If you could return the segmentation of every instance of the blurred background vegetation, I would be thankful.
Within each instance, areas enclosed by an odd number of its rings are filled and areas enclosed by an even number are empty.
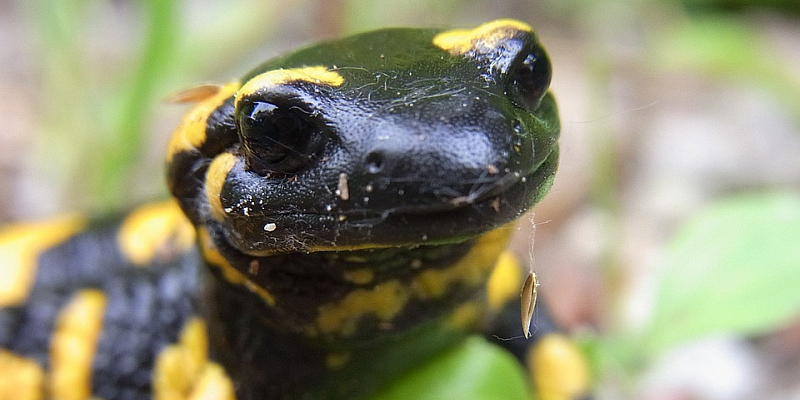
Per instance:
[[[264,59],[309,41],[387,26],[468,27],[493,18],[512,17],[532,23],[550,52],[554,67],[553,89],[559,100],[562,118],[562,166],[552,193],[536,210],[536,269],[542,283],[542,296],[560,322],[580,339],[593,360],[599,398],[686,399],[800,399],[800,4],[795,0],[493,0],[297,0],[177,0],[109,1],[17,0],[0,4],[0,221],[42,217],[68,209],[107,213],[165,195],[162,166],[165,144],[187,106],[164,103],[163,99],[194,84],[234,79]],[[530,223],[522,223],[516,243],[520,255],[526,259],[531,239]]]

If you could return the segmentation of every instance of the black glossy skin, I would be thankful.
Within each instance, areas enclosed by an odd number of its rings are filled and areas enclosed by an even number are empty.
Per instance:
[[[290,83],[245,96],[239,109],[228,107],[218,119],[228,123],[214,130],[229,130],[227,138],[234,154],[240,144],[232,120],[242,119],[248,102],[267,102],[286,108],[296,108],[314,129],[309,140],[315,144],[303,166],[289,169],[259,170],[257,157],[248,157],[236,165],[222,192],[223,206],[232,210],[219,228],[232,246],[247,254],[262,255],[290,251],[309,251],[324,248],[391,246],[460,241],[515,219],[544,194],[557,165],[558,118],[554,100],[549,94],[539,101],[549,83],[550,67],[544,51],[531,33],[521,32],[502,43],[502,48],[466,57],[451,55],[431,43],[437,30],[390,29],[319,44],[266,63],[244,77],[244,82],[268,70],[320,65],[341,73],[345,83],[335,88],[303,82]],[[533,78],[518,72],[531,52],[540,58]],[[344,202],[335,193],[340,174],[346,174],[351,198]],[[516,80],[521,76],[540,85],[533,91]],[[264,226],[273,222],[278,229],[265,236]],[[197,216],[204,224],[217,225],[207,216]],[[242,199],[269,199],[266,204]]]
[[[441,329],[442,321],[462,304],[482,298],[485,288],[462,284],[449,285],[441,298],[409,300],[389,324],[367,315],[360,319],[354,333],[317,331],[314,327],[328,305],[340,303],[353,293],[395,283],[411,287],[424,270],[448,270],[474,243],[471,239],[517,219],[548,191],[557,166],[559,126],[555,101],[547,91],[551,72],[548,58],[532,32],[507,27],[496,41],[479,42],[462,54],[454,54],[433,44],[439,30],[387,29],[314,45],[261,65],[242,79],[243,87],[211,112],[205,130],[206,140],[195,149],[174,153],[168,167],[169,186],[198,230],[208,232],[212,247],[220,252],[227,263],[274,296],[274,305],[227,281],[217,267],[206,301],[214,354],[239,384],[238,398],[251,399],[269,392],[268,398],[355,398],[363,396],[422,360],[455,342],[466,333]],[[341,84],[302,79],[254,87],[248,82],[269,71],[318,66],[343,78]],[[368,284],[354,284],[342,278],[347,272],[367,266],[376,275]],[[345,367],[334,371],[324,366],[327,354],[345,351],[351,358]],[[235,160],[229,171],[213,172],[213,162],[221,157]],[[350,196],[341,195],[343,176]]]
[[[227,90],[216,105],[193,115],[203,121],[199,128],[181,125],[167,157],[168,186],[196,230],[199,248],[179,247],[136,267],[117,242],[118,226],[108,223],[96,225],[36,255],[34,280],[27,302],[0,309],[0,347],[48,367],[47,348],[58,312],[74,293],[84,288],[97,288],[109,299],[91,367],[91,392],[105,399],[149,399],[151,373],[162,350],[177,339],[185,323],[199,315],[208,326],[210,360],[220,364],[233,382],[237,399],[362,399],[479,329],[485,313],[463,324],[451,321],[462,306],[474,306],[476,314],[485,312],[486,280],[506,242],[509,224],[531,207],[548,191],[557,167],[559,126],[555,101],[547,91],[551,73],[548,57],[530,29],[514,21],[501,22],[460,52],[435,45],[439,30],[388,29],[317,44],[263,64]],[[315,67],[342,80],[294,78],[257,87],[247,83],[270,70]],[[517,322],[486,331],[513,337]],[[347,323],[324,323],[331,315]],[[231,162],[215,172],[220,160]],[[175,224],[190,228],[181,217]]]
[[[29,302],[14,307],[0,308],[0,348],[35,361],[46,370],[50,368],[49,351],[58,316],[77,291],[88,288],[100,289],[105,295],[107,302],[103,316],[103,326],[97,344],[92,364],[91,385],[93,395],[99,398],[112,400],[132,400],[149,399],[152,395],[151,381],[156,357],[166,346],[176,342],[183,326],[190,318],[198,314],[199,272],[198,265],[201,261],[196,251],[175,251],[158,258],[146,266],[133,265],[119,249],[117,238],[120,222],[116,219],[96,221],[90,229],[81,232],[55,247],[46,250],[37,257],[38,270],[29,295]]]

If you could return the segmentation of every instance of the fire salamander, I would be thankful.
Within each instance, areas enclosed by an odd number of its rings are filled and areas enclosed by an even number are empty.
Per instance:
[[[0,238],[0,399],[368,399],[445,352],[466,342],[508,347],[534,367],[530,380],[541,399],[575,399],[586,393],[586,367],[573,345],[540,318],[531,341],[520,337],[519,296],[523,273],[503,251],[515,220],[547,193],[557,168],[559,124],[554,98],[548,91],[552,71],[547,55],[529,25],[511,20],[499,20],[468,30],[386,29],[317,44],[268,61],[235,82],[188,91],[182,99],[196,103],[172,136],[166,157],[167,181],[173,200],[148,205],[115,219],[91,220],[75,216],[3,228]],[[512,324],[492,323],[506,308],[516,317]]]

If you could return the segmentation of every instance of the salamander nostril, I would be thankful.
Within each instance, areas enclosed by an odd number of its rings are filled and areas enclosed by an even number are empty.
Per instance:
[[[372,174],[376,174],[381,172],[384,166],[384,156],[382,152],[378,151],[373,151],[368,154],[366,158],[365,163],[366,171]]]

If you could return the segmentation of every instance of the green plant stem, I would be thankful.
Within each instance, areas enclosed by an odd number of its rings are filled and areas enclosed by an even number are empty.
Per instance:
[[[142,2],[147,20],[147,33],[138,68],[121,99],[120,114],[113,123],[115,127],[112,131],[117,135],[107,153],[103,155],[100,165],[96,195],[101,199],[101,205],[105,208],[114,208],[126,199],[131,189],[130,172],[134,166],[136,160],[140,155],[148,113],[160,86],[161,82],[172,62],[171,55],[175,48],[175,38],[177,30],[177,2],[173,0],[150,0]]]

